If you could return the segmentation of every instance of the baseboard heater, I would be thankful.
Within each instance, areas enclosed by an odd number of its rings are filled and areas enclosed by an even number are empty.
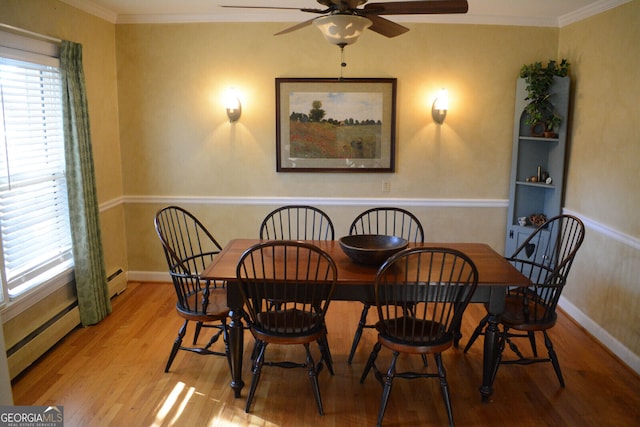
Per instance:
[[[122,293],[126,289],[127,281],[126,275],[122,268],[116,268],[115,271],[108,275],[107,280],[108,285],[109,289],[109,296],[113,297]]]
[[[80,325],[80,316],[77,301],[39,327],[13,346],[7,350],[7,358],[11,379],[15,378],[20,373],[30,366],[70,332]]]
[[[11,380],[31,365],[74,329],[80,325],[80,315],[77,302],[75,302],[56,314],[49,320],[33,331],[7,350],[7,357]],[[107,282],[109,289],[109,295],[113,297],[123,292],[126,288],[127,281],[126,276],[122,268],[116,268],[107,278]]]

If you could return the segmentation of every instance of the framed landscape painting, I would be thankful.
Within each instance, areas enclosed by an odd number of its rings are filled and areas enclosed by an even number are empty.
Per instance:
[[[330,79],[326,78],[276,78],[276,154],[277,172],[393,172],[395,168],[395,122],[396,78],[384,78]]]

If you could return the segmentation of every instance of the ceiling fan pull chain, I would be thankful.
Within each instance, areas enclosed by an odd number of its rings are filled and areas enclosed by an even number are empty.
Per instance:
[[[342,80],[343,76],[343,71],[344,69],[347,65],[345,61],[344,45],[342,45],[341,47],[340,45],[341,53],[341,62],[340,77]]]

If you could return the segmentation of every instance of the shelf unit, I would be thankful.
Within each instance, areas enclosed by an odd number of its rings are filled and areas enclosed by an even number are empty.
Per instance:
[[[547,138],[532,135],[531,127],[525,123],[527,116],[525,108],[528,103],[525,99],[526,95],[526,84],[523,78],[517,79],[514,121],[513,146],[505,250],[505,255],[509,256],[536,228],[528,219],[532,214],[544,214],[548,218],[561,214],[565,172],[565,161],[570,82],[569,77],[554,77],[550,95],[550,100],[562,118],[562,122],[557,130],[557,137]],[[549,184],[542,182],[531,182],[530,178],[534,176],[538,179],[538,167],[542,175],[546,172],[551,179]],[[526,226],[519,226],[518,217],[527,217]]]

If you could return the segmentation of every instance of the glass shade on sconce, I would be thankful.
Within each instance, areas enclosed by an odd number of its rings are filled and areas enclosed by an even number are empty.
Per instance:
[[[355,43],[364,30],[372,25],[372,21],[364,17],[351,14],[334,14],[318,18],[313,21],[314,25],[319,29],[327,41],[331,43],[343,47]]]
[[[448,91],[445,89],[441,89],[437,97],[434,101],[432,107],[432,116],[434,120],[437,124],[443,124],[446,117],[447,111],[449,107],[448,102]]]
[[[226,91],[224,99],[224,103],[226,110],[227,115],[229,119],[230,123],[232,123],[236,121],[240,118],[242,109],[240,100],[238,94],[237,90],[230,88]]]

